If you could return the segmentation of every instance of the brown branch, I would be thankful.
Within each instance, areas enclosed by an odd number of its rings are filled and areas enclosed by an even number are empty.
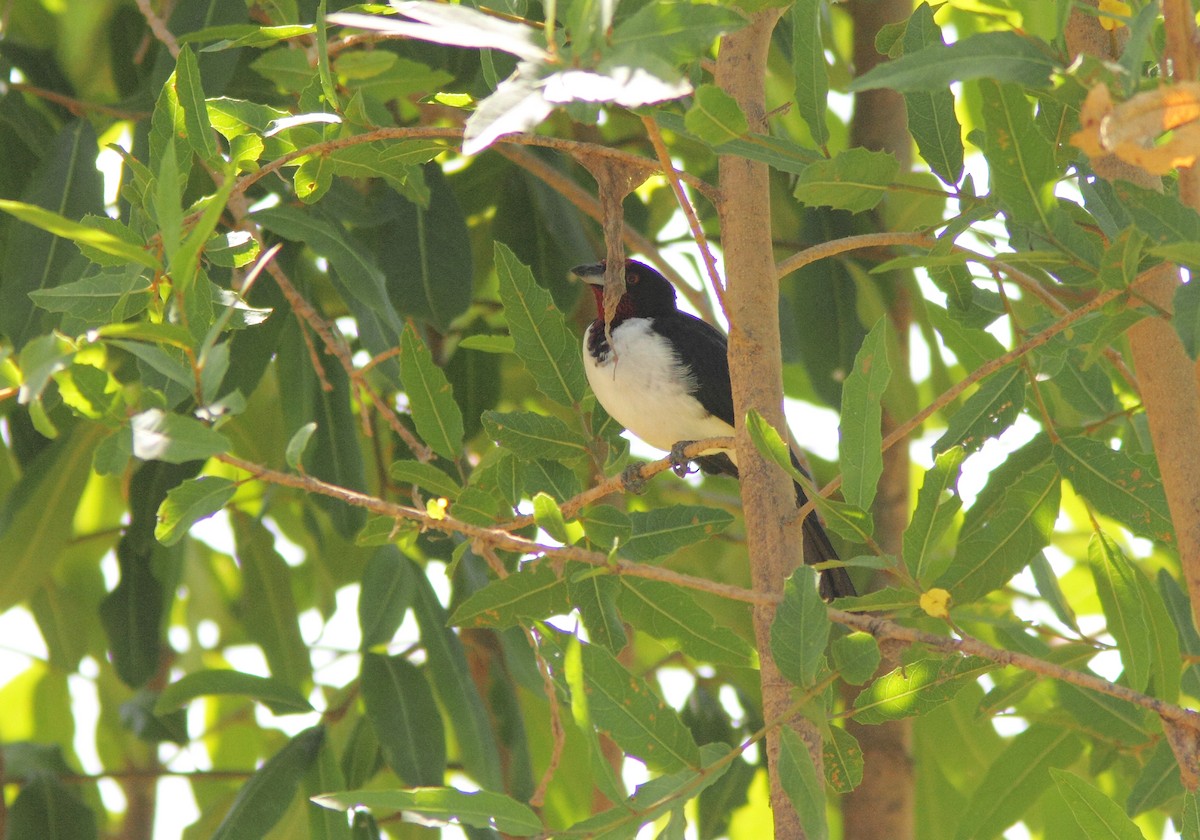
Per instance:
[[[25,92],[36,97],[62,106],[75,116],[85,116],[89,112],[93,112],[103,114],[124,120],[139,121],[150,116],[149,112],[131,111],[96,103],[87,102],[31,84],[18,82],[7,84],[8,89]]]
[[[153,9],[149,0],[136,0],[136,4],[146,21],[155,38],[165,45],[172,57],[178,58],[180,48],[177,40],[164,21]]]

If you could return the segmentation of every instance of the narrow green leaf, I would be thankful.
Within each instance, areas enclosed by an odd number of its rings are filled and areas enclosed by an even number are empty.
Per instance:
[[[831,629],[826,607],[818,594],[816,571],[809,566],[802,566],[794,571],[785,584],[782,603],[778,606],[770,633],[772,651],[780,671],[788,680],[803,688],[813,685],[825,665],[825,652]]]
[[[1172,319],[1172,324],[1179,336],[1189,357],[1194,360],[1200,355],[1200,285],[1190,283],[1178,285],[1175,293]]]
[[[1200,840],[1200,793],[1188,791],[1184,795],[1184,803],[1181,828],[1182,840]]]
[[[1174,530],[1157,466],[1152,457],[1140,457],[1112,449],[1100,441],[1083,437],[1069,437],[1061,440],[1054,450],[1055,460],[1064,475],[1078,492],[1090,501],[1100,513],[1112,517],[1139,535],[1171,545],[1175,543]]]
[[[1058,69],[1050,51],[1035,39],[1009,31],[994,31],[971,35],[947,47],[931,46],[878,66],[854,79],[848,87],[852,91],[886,88],[902,92],[947,89],[951,82],[977,78],[986,78],[1033,87],[1045,87],[1052,72]]]
[[[155,529],[155,537],[165,545],[173,545],[185,536],[192,525],[213,515],[224,507],[236,491],[235,483],[226,478],[215,476],[203,476],[193,480],[186,481],[170,491],[159,509],[158,523]]]
[[[367,653],[363,655],[360,680],[361,690],[367,714],[376,732],[387,764],[407,786],[436,785],[442,782],[446,769],[446,748],[441,715],[423,672],[402,657]]]
[[[663,582],[627,576],[619,576],[623,588],[619,602],[622,616],[631,626],[658,639],[675,643],[683,653],[698,661],[741,667],[752,666],[754,653],[749,644],[740,636],[716,622],[709,611],[696,608],[695,600],[677,587]]]
[[[300,693],[280,681],[231,670],[202,670],[189,673],[167,686],[159,696],[154,706],[154,714],[159,715],[167,714],[183,707],[198,697],[217,695],[232,695],[248,697],[264,704],[275,714],[304,713],[313,711],[313,707]]]
[[[953,556],[947,550],[943,556],[935,553],[938,541],[951,525],[962,506],[962,501],[957,492],[957,483],[966,451],[964,447],[953,447],[938,455],[933,468],[927,471],[917,497],[917,504],[903,538],[903,559],[910,573],[922,586],[927,587],[945,570]]]
[[[290,438],[285,451],[285,459],[289,467],[296,470],[301,466],[308,444],[317,429],[317,422],[310,422],[301,426]]]
[[[1014,364],[990,376],[951,418],[946,431],[933,446],[934,453],[940,454],[954,447],[962,446],[973,452],[979,449],[989,438],[998,436],[1010,427],[1020,414],[1024,406],[1025,392],[1025,373],[1022,367]]]
[[[995,667],[993,663],[980,658],[952,656],[944,659],[922,659],[898,668],[878,678],[858,695],[854,704],[856,720],[861,723],[872,724],[923,714],[952,699],[966,686]]]
[[[1000,84],[1001,80],[989,78],[980,83],[986,118],[986,141],[983,149],[988,162],[993,194],[1010,219],[1018,219],[1022,225],[1037,227],[1045,234],[1055,230],[1050,215],[1054,202],[1054,187],[1059,176],[1050,143],[1037,129],[1033,119],[1033,107],[1018,84]]]
[[[1139,572],[1137,579],[1142,603],[1145,609],[1151,644],[1151,694],[1168,702],[1177,703],[1181,686],[1182,657],[1177,632],[1163,597],[1147,578]]]
[[[175,87],[177,96],[183,111],[188,141],[192,148],[201,159],[211,164],[218,163],[220,151],[214,139],[203,92],[198,61],[190,46],[184,45],[179,51],[175,74]]]
[[[0,514],[0,581],[0,612],[31,597],[55,571],[54,559],[62,556],[73,537],[76,512],[90,475],[93,453],[104,434],[103,426],[80,422],[69,432],[47,446],[28,466],[21,478],[10,491]]]
[[[676,712],[653,691],[645,680],[631,673],[608,651],[598,646],[585,644],[581,651],[588,706],[593,724],[612,738],[626,753],[638,757],[654,770],[670,772],[701,766],[699,750],[689,731]]]
[[[1051,768],[1050,773],[1076,821],[1087,837],[1093,840],[1144,840],[1144,835],[1135,823],[1127,817],[1119,805],[1095,787],[1068,771]]]
[[[461,348],[496,354],[506,354],[515,353],[515,343],[512,336],[478,334],[464,337],[457,345]]]
[[[1191,618],[1190,601],[1177,581],[1164,569],[1160,569],[1157,576],[1158,590],[1164,601],[1172,624],[1176,629],[1178,644],[1188,663],[1182,676],[1182,688],[1192,696],[1200,696],[1200,665],[1195,664],[1200,654],[1200,636]]]
[[[706,52],[716,37],[744,26],[747,20],[730,8],[713,5],[694,5],[688,2],[675,2],[667,0],[646,5],[618,25],[611,36],[612,45],[629,55],[669,56],[672,61],[685,61]]]
[[[462,413],[454,398],[451,387],[442,369],[435,364],[429,350],[417,335],[413,326],[409,323],[402,332],[400,363],[402,380],[418,434],[438,454],[452,461],[458,458],[461,453],[464,433]]]
[[[1051,781],[1050,768],[1069,766],[1082,751],[1083,742],[1069,730],[1058,726],[1035,723],[1014,738],[989,768],[977,786],[961,817],[955,837],[959,840],[995,836],[1015,822],[1037,801]]]
[[[530,836],[543,833],[545,829],[537,815],[527,806],[501,794],[483,790],[469,793],[450,788],[425,787],[408,790],[359,790],[325,794],[312,800],[325,808],[347,811],[359,807],[367,808],[380,818],[403,812],[413,813],[448,826],[459,824],[482,829],[491,829],[515,836]]]
[[[954,96],[948,86],[926,90],[909,92],[904,94],[910,132],[917,144],[919,153],[936,175],[949,186],[955,185],[963,177],[964,149],[959,122],[955,113]],[[922,2],[910,17],[905,32],[903,46],[905,55],[914,54],[926,48],[946,48],[940,28],[928,3]]]
[[[141,313],[149,303],[152,284],[139,266],[126,265],[121,268],[88,275],[76,281],[50,288],[32,292],[28,295],[37,306],[48,311],[67,314],[79,320],[84,327],[100,326],[114,320],[122,320]]]
[[[474,593],[461,603],[450,618],[451,625],[471,628],[486,627],[501,629],[515,625],[526,619],[540,620],[568,612],[571,606],[567,598],[568,584],[549,564],[544,563],[532,568],[526,568],[505,578],[490,583]]]
[[[716,85],[706,84],[696,88],[693,103],[686,113],[684,119],[688,130],[707,143],[714,146],[740,138],[748,132],[748,124],[746,118],[735,99]]]
[[[1109,631],[1117,641],[1128,685],[1136,691],[1144,691],[1149,681],[1151,658],[1151,638],[1142,597],[1143,590],[1139,582],[1140,573],[1107,534],[1100,532],[1093,535],[1088,547],[1089,563]]]
[[[810,164],[798,178],[794,192],[795,199],[811,206],[826,206],[855,213],[866,211],[876,206],[882,199],[888,186],[893,182],[899,170],[899,163],[892,154],[856,147],[842,151],[831,159]]]
[[[242,786],[230,810],[213,835],[213,840],[261,840],[288,810],[303,778],[316,759],[324,739],[324,727],[316,726],[301,732],[268,761]]]
[[[616,655],[624,649],[628,641],[622,616],[618,609],[617,602],[623,588],[621,579],[613,575],[585,573],[576,576],[568,580],[568,592],[570,602],[583,618],[590,642],[601,645]]]
[[[391,641],[412,602],[415,586],[413,565],[403,557],[394,545],[389,544],[378,548],[368,561],[363,572],[358,604],[358,616],[363,651]]]
[[[229,451],[231,444],[225,436],[202,423],[189,417],[165,412],[159,409],[150,409],[130,419],[133,433],[133,454],[143,460],[155,460],[179,464],[189,461],[203,459]]]
[[[799,0],[792,8],[792,62],[794,70],[796,104],[799,114],[806,122],[816,147],[823,148],[830,141],[826,117],[829,81],[824,49],[821,34],[821,12],[823,5],[819,0]]]
[[[1129,793],[1124,812],[1132,817],[1151,809],[1161,807],[1184,792],[1177,760],[1168,741],[1164,739],[1155,746],[1148,757],[1142,770]]]
[[[824,790],[816,771],[816,767],[805,743],[791,726],[784,725],[781,730],[780,749],[778,764],[781,785],[795,809],[804,830],[805,837],[811,840],[825,840],[829,835],[826,814]]]
[[[826,782],[833,791],[840,794],[845,794],[856,788],[862,781],[864,768],[863,753],[857,739],[843,728],[832,725],[829,729],[830,738],[825,741],[823,752],[823,760]]]
[[[301,691],[310,685],[312,670],[308,647],[303,641],[299,628],[299,614],[291,586],[291,571],[276,549],[273,536],[262,523],[234,509],[231,513],[237,558],[242,570],[243,583],[242,602],[244,606],[243,621],[248,637],[262,648],[273,678]]]
[[[499,751],[486,708],[473,680],[462,642],[448,625],[448,616],[422,571],[414,566],[413,575],[416,584],[413,607],[427,657],[427,673],[448,720],[452,722],[454,736],[464,768],[485,790],[502,789],[503,775]]]
[[[0,209],[26,223],[55,235],[98,250],[104,253],[154,269],[158,267],[157,259],[150,252],[104,230],[100,227],[71,220],[43,207],[12,200],[0,200]]]
[[[882,409],[883,397],[893,371],[887,353],[888,334],[886,317],[882,317],[873,326],[857,353],[853,370],[843,385],[842,396],[840,456],[843,474],[843,496],[846,501],[864,510],[870,510],[875,497],[879,478],[883,470],[882,441]]]
[[[520,457],[527,458],[542,458],[553,461],[575,462],[588,456],[588,444],[581,434],[568,428],[565,423],[557,418],[530,412],[518,412],[502,413],[488,410],[482,416],[484,429],[488,436]]]
[[[1070,716],[1072,728],[1082,733],[1090,733],[1107,741],[1131,746],[1145,743],[1151,736],[1151,730],[1144,710],[1130,703],[1060,682],[1055,687],[1061,708]]]
[[[501,300],[517,354],[543,394],[562,405],[578,405],[585,394],[585,378],[579,339],[568,329],[562,314],[555,306],[549,293],[535,283],[531,273],[504,244],[497,242],[495,246],[495,259]]]
[[[567,532],[566,524],[562,512],[554,498],[545,492],[538,492],[533,497],[534,518],[537,525],[553,539],[565,544],[570,542],[570,538]]]

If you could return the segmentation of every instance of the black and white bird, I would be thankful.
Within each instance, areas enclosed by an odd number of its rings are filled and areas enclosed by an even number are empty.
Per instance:
[[[605,332],[603,299],[605,262],[579,266],[571,272],[592,286],[599,314],[585,332],[582,357],[587,377],[600,404],[616,420],[650,446],[673,452],[679,442],[733,435],[735,418],[725,335],[710,324],[677,308],[675,287],[654,269],[635,260],[626,260],[626,290],[610,323],[611,346]],[[812,564],[839,559],[814,510],[802,522],[805,562]],[[820,591],[825,600],[856,594],[846,569],[835,568],[822,571]],[[714,450],[695,459],[705,473],[738,476],[735,452],[728,450]],[[799,483],[794,488],[798,506],[808,501]],[[793,452],[793,462],[800,466]]]

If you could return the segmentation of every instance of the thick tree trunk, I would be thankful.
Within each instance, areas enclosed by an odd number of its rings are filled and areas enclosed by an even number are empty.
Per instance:
[[[910,840],[914,835],[915,776],[911,755],[912,726],[908,719],[875,726],[857,725],[851,718],[846,729],[858,739],[864,754],[864,780],[843,802],[844,836],[856,840]],[[851,125],[851,144],[893,153],[906,171],[911,162],[911,141],[907,130],[906,109],[902,96],[892,90],[881,89],[856,93],[854,116]],[[896,445],[884,454],[884,467],[873,511],[876,540],[885,551],[899,555],[910,512],[910,462],[907,445]],[[847,5],[854,22],[854,60],[856,73],[862,74],[883,60],[875,48],[876,37],[882,25],[906,19],[913,9],[910,0],[853,0]],[[897,272],[889,314],[891,325],[898,336],[902,357],[893,361],[894,370],[908,371],[908,333],[911,322],[911,305],[907,273]],[[894,429],[898,421],[884,409],[882,430],[885,436]],[[882,668],[889,671],[896,663],[884,661]]]

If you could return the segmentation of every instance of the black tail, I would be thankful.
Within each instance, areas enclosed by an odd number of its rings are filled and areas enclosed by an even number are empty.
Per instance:
[[[817,564],[840,559],[814,509],[804,519],[802,526],[804,560],[806,564]],[[835,598],[856,596],[857,592],[847,571],[841,567],[822,570],[819,584],[819,592],[824,601],[831,601]],[[738,476],[737,468],[725,454],[700,456],[694,460],[705,473]],[[794,484],[798,508],[808,503],[808,499],[800,484]],[[807,477],[807,472],[792,452],[792,463]]]

